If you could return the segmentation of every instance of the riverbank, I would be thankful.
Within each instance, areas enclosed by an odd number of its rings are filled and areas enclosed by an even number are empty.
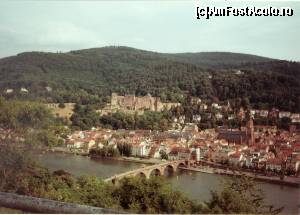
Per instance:
[[[74,151],[65,147],[51,147],[53,148],[49,148],[44,151],[51,152],[56,152],[61,153],[72,154],[84,156],[88,156],[89,154],[88,152],[80,151]]]
[[[283,181],[278,177],[271,176],[273,177],[268,176],[256,175],[252,173],[244,172],[240,172],[229,170],[220,169],[212,168],[205,167],[205,168],[185,167],[180,167],[180,169],[191,171],[201,172],[203,173],[214,174],[227,175],[231,176],[236,175],[242,175],[242,174],[255,179],[255,180],[262,181],[274,184],[284,185],[296,187],[300,187],[300,178],[296,177],[292,177],[286,176]]]
[[[113,160],[122,161],[138,163],[146,164],[150,165],[150,164],[152,165],[161,163],[163,161],[156,159],[147,159],[132,157],[104,157],[93,155],[89,156],[93,159],[104,159]]]
[[[52,152],[57,153],[55,152],[61,153],[72,154],[84,156],[90,156],[90,158],[95,159],[102,159],[113,160],[130,162],[146,164],[150,165],[151,164],[157,164],[162,162],[161,160],[157,159],[148,159],[133,157],[103,157],[95,155],[89,155],[89,153],[81,151],[74,151],[64,147],[54,147],[50,149],[45,150],[48,152]]]

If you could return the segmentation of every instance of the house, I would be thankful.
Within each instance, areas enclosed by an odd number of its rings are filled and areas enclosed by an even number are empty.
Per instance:
[[[153,145],[150,151],[149,156],[150,157],[152,157],[160,159],[161,157],[161,153],[162,151],[166,153],[167,155],[170,151],[170,148],[165,144],[162,143],[162,144],[154,146]],[[150,155],[153,154],[153,156]]]
[[[241,107],[238,114],[239,119],[243,120],[245,117],[245,112],[243,108]]]
[[[235,119],[235,115],[233,114],[229,114],[228,116],[228,120],[232,120]]]
[[[197,97],[192,97],[192,103],[195,104],[200,104],[201,103],[201,99]]]
[[[275,108],[272,108],[271,112],[270,110],[268,116],[270,118],[275,118],[276,119],[277,118],[279,114],[279,110]]]
[[[100,142],[97,144],[98,149],[99,147],[101,150],[104,146],[104,144]]]
[[[282,160],[278,158],[272,158],[274,159],[270,159],[266,161],[266,168],[267,170],[276,171],[280,171],[282,167]]]
[[[251,116],[253,116],[254,118],[256,111],[257,110],[252,109],[250,111]]]
[[[205,117],[208,119],[211,119],[212,117],[212,113],[205,113]]]
[[[259,132],[264,133],[268,132],[269,133],[276,133],[277,131],[277,126],[260,125],[259,125],[255,125],[254,128],[255,132]]]
[[[216,103],[212,103],[211,107],[212,105],[212,108],[219,109],[221,109],[223,107],[221,106],[220,105]]]
[[[67,141],[66,144],[67,148],[72,149],[79,149],[83,147],[83,142],[77,141],[76,142],[73,140],[69,141]]]
[[[25,88],[22,87],[20,90],[21,93],[28,93],[29,91]]]
[[[45,87],[45,88],[47,92],[51,92],[52,90],[52,88],[48,86]]]
[[[13,93],[15,91],[12,89],[6,89],[5,93],[8,94]]]
[[[218,112],[218,114],[217,112],[215,116],[217,120],[219,120],[223,118],[223,115],[222,114]]]
[[[300,121],[300,114],[298,114],[292,113],[294,114],[291,114],[290,118],[292,123],[299,123]]]
[[[168,159],[171,160],[189,160],[190,158],[190,153],[191,155],[190,149],[182,147],[176,147],[172,148],[170,153],[168,155]]]
[[[251,157],[249,153],[243,153],[243,157],[241,162],[243,163],[241,164],[245,166],[248,167],[252,166],[252,162],[253,158]]]
[[[138,157],[148,157],[151,149],[151,146],[149,142],[147,141],[142,141],[144,142],[133,144],[132,147],[132,155]]]
[[[91,139],[88,139],[84,140],[83,148],[88,151],[93,147],[94,147],[96,143],[95,144],[95,140]]]
[[[236,70],[235,73],[237,75],[243,75],[245,73],[240,70]]]
[[[284,112],[280,111],[278,115],[280,119],[285,117],[289,118],[291,116],[291,112]]]
[[[96,144],[94,140],[89,138],[84,138],[86,139],[67,140],[66,142],[67,148],[72,149],[82,149],[86,151],[89,151],[91,148],[96,146]]]
[[[228,157],[228,160],[229,164],[236,166],[241,165],[242,157],[243,159],[243,154],[239,152],[235,152],[237,153],[230,154]]]
[[[178,159],[181,160],[190,160],[190,149],[186,148],[180,148],[180,150],[178,152]]]
[[[185,132],[198,132],[198,126],[194,123],[187,123],[184,127],[182,131]]]
[[[259,153],[258,156],[262,153],[266,153],[269,152],[269,147],[270,149],[269,145],[265,144],[254,144],[252,145],[251,146],[251,150],[253,153],[257,153],[257,152]]]
[[[200,110],[203,110],[201,111],[206,110],[207,110],[208,106],[207,105],[202,103],[200,106]]]
[[[259,110],[259,116],[267,118],[265,117],[268,117],[269,111],[267,110]]]
[[[184,124],[185,120],[185,116],[183,115],[178,117],[180,118],[178,120],[180,124]]]
[[[201,117],[198,113],[197,115],[193,115],[193,122],[195,122],[199,123],[201,121]]]
[[[168,160],[178,160],[178,151],[174,150],[172,150],[168,155]]]
[[[150,149],[148,156],[149,158],[153,158],[160,159],[161,157],[160,151],[158,146],[154,145],[156,146],[152,146]]]

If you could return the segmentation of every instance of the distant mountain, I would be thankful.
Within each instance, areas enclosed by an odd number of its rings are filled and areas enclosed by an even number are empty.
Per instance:
[[[140,95],[148,93],[160,97],[164,100],[178,101],[182,98],[182,94],[188,94],[206,99],[221,100],[233,99],[248,97],[253,104],[264,106],[276,105],[291,110],[299,109],[299,85],[300,63],[282,61],[258,56],[245,54],[221,52],[208,52],[171,54],[152,52],[126,47],[104,47],[60,53],[29,52],[10,57],[0,59],[0,86],[1,94],[6,97],[19,97],[29,99],[42,99],[48,101],[68,101],[86,103],[99,103],[113,92],[117,92],[122,94],[133,93]],[[22,86],[30,92],[24,93],[19,92]],[[14,89],[13,93],[6,93],[6,89]],[[46,90],[47,86],[52,88],[52,91]]]

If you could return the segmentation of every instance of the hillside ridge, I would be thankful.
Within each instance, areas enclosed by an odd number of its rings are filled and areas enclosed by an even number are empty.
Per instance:
[[[196,96],[203,99],[224,101],[248,97],[251,103],[266,107],[272,106],[285,107],[284,103],[289,103],[287,110],[299,109],[300,63],[285,61],[245,54],[221,52],[189,53],[169,54],[147,51],[123,46],[121,47],[107,47],[77,50],[64,53],[34,52],[21,53],[15,56],[0,59],[0,95],[11,98],[38,99],[49,102],[79,102],[85,104],[106,103],[113,91],[122,95],[126,94],[145,95],[149,93],[160,98],[164,101],[180,102],[184,95]],[[28,94],[20,93],[20,88],[27,88]]]

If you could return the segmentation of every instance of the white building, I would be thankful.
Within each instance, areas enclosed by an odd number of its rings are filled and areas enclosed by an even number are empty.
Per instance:
[[[21,87],[20,92],[24,93],[28,93],[29,92],[26,88],[22,88]]]
[[[211,106],[216,109],[221,109],[223,107],[221,106],[220,105],[216,103],[212,103],[212,105]]]
[[[6,89],[5,93],[6,91],[6,95],[7,94],[13,93],[15,91],[12,89]]]
[[[195,150],[196,154],[196,160],[197,162],[200,161],[201,157],[200,150],[200,148],[196,148]]]
[[[51,92],[52,90],[52,88],[48,86],[45,87],[46,91]]]
[[[291,115],[291,112],[279,112],[279,118],[288,117],[288,119]]]
[[[260,110],[259,113],[260,116],[263,117],[268,117],[268,112],[269,114],[268,110]]]
[[[148,157],[151,147],[150,143],[146,141],[144,141],[139,144],[134,144],[132,147],[132,155],[138,157]]]
[[[222,120],[223,116],[222,114],[218,112],[218,114],[217,112],[215,116],[216,118],[216,119],[220,120],[221,118]]]
[[[201,117],[198,113],[197,115],[193,115],[193,121],[196,122],[200,122],[201,121]]]
[[[291,120],[293,123],[298,122],[300,122],[300,114],[299,114],[293,113],[295,114],[291,114],[291,117],[290,115]]]

